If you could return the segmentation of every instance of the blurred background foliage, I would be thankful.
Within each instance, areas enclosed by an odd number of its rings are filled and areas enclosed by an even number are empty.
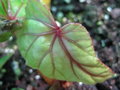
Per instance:
[[[83,24],[87,29],[93,39],[93,44],[95,48],[97,54],[100,59],[106,64],[110,67],[112,68],[112,70],[119,74],[118,75],[118,76],[107,81],[103,83],[94,85],[86,85],[81,83],[74,83],[74,86],[71,87],[65,90],[68,90],[79,90],[88,90],[86,89],[95,90],[120,90],[120,76],[119,78],[120,70],[120,0],[51,0],[51,10],[57,23],[61,26],[63,26],[63,25],[71,22],[75,22]],[[1,43],[0,44],[0,90],[22,90],[21,87],[24,90],[48,90],[49,86],[49,85],[45,83],[43,79],[38,75],[37,71],[30,68],[25,65],[25,61],[24,60],[21,56],[19,52],[15,41],[17,39],[13,36],[11,36],[8,32],[7,34],[5,28],[9,30],[7,24],[3,27],[1,23],[0,26],[0,42],[3,42]],[[46,0],[48,5],[50,4],[49,0]],[[4,42],[1,41],[3,40],[8,40]],[[4,23],[9,23],[5,21]],[[5,36],[7,35],[7,37],[3,37]],[[63,90],[62,88],[59,90]]]

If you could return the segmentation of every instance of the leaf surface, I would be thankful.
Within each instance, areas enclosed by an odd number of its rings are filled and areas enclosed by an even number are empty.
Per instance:
[[[0,42],[3,42],[9,39],[12,34],[10,33],[12,32],[1,32],[0,35]]]
[[[26,4],[28,0],[10,0],[11,6],[11,11],[14,16],[16,13],[17,17],[25,17],[25,10]]]
[[[8,3],[8,1],[6,0],[0,0],[0,17],[8,16],[7,15]]]
[[[35,21],[41,22],[47,26],[50,27],[55,28],[56,24],[51,13],[50,12],[47,7],[38,1],[36,0],[29,0],[26,8],[27,18],[30,19],[37,20]]]
[[[0,17],[4,18],[5,19],[13,19],[17,17],[24,17],[25,15],[25,7],[28,0],[0,0]]]
[[[0,58],[0,70],[3,66],[9,59],[12,55],[10,54],[11,55],[7,55]]]
[[[22,55],[26,60],[27,65],[31,66],[31,67],[39,70],[47,77],[59,80],[72,81],[82,82],[88,84],[93,84],[105,81],[107,79],[113,76],[114,73],[96,57],[91,38],[90,38],[89,34],[85,28],[80,24],[74,23],[68,24],[60,28],[55,25],[51,19],[52,17],[51,15],[43,5],[38,3],[34,0],[30,0],[26,9],[27,13],[27,16],[29,19],[25,21],[24,26],[16,33],[18,46],[20,50]]]

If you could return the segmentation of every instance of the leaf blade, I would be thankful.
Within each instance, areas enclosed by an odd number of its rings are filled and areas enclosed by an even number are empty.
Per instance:
[[[88,84],[94,84],[100,82],[102,82],[109,78],[113,76],[114,73],[96,57],[94,49],[92,43],[92,41],[87,31],[82,25],[74,23],[68,24],[60,28],[60,32],[55,30],[58,30],[55,25],[50,18],[47,17],[51,13],[43,14],[41,17],[41,13],[46,13],[46,8],[45,10],[42,4],[38,5],[37,1],[29,0],[33,2],[29,2],[26,11],[28,10],[28,14],[30,14],[30,16],[26,16],[31,20],[32,18],[32,22],[28,20],[28,21],[18,34],[17,36],[18,38],[17,42],[20,50],[23,56],[26,60],[28,65],[36,69],[40,70],[41,73],[50,78],[52,78],[60,80],[73,81],[82,82]],[[32,12],[39,10],[42,8],[43,10],[39,15],[38,11],[37,14]],[[42,33],[47,33],[51,31],[55,31],[51,34],[45,35]],[[55,29],[51,27],[48,26],[52,26],[56,28]],[[27,33],[30,35],[25,35],[25,33]],[[26,51],[28,51],[28,53],[26,56]],[[42,20],[46,18],[45,17],[48,19],[44,20]],[[33,7],[30,6],[34,5],[33,6]],[[42,26],[39,25],[43,24],[42,25]],[[44,28],[41,27],[44,26]],[[29,51],[27,49],[28,47]]]
[[[54,20],[52,15],[46,7],[45,9],[45,6],[41,3],[36,0],[29,0],[28,3],[27,7],[26,8],[27,18],[32,19],[33,19],[42,23],[50,27],[55,28],[53,27],[57,26]],[[36,11],[37,11],[36,13],[32,13]]]
[[[21,51],[23,56],[26,60],[28,65],[39,70],[46,76],[50,78],[52,78],[60,80],[73,81],[82,82],[88,84],[94,84],[100,82],[102,82],[111,77],[114,73],[96,57],[95,53],[90,36],[89,37],[88,33],[84,27],[79,24],[69,24],[63,27],[62,30],[63,33],[69,30],[73,27],[73,28],[77,27],[77,32],[70,32],[65,34],[64,33],[62,37],[58,37],[58,36],[55,37],[53,36],[57,34],[52,34],[48,36],[40,36],[38,40],[35,42],[34,43],[29,51],[27,56],[25,56],[25,53],[27,47],[31,45],[29,44],[32,44],[27,42],[29,41],[33,42],[34,39],[33,36],[29,35],[27,36],[28,38],[25,37],[20,35],[18,38],[18,45]],[[28,25],[25,29],[24,27],[25,32],[26,32],[32,33],[35,28],[35,30],[42,32],[40,30],[44,31],[46,29],[36,29],[36,24],[33,25],[35,25],[34,29],[32,27],[33,23],[30,24],[32,25]],[[80,40],[76,43],[81,47],[78,47],[75,43],[75,42],[72,42],[67,39],[64,38],[64,36],[68,37],[71,40],[75,41],[79,39],[79,37],[83,36],[86,38],[84,39],[83,37],[81,42]],[[83,44],[83,40],[85,43],[87,44]],[[45,38],[43,42],[43,37]],[[89,47],[89,49],[85,49]],[[47,30],[50,31],[50,30],[51,29]],[[29,26],[29,29],[26,28],[28,28]],[[23,39],[20,38],[22,37]],[[20,43],[21,41],[21,45]],[[52,44],[52,48],[51,46]]]
[[[6,0],[0,0],[0,17],[4,17],[2,18],[6,17],[8,13],[7,14],[8,6],[8,1]]]
[[[51,31],[51,28],[49,28],[42,24],[33,20],[28,20],[22,25],[24,25],[20,30],[19,29],[17,33],[16,31],[16,35],[18,39],[17,40],[18,45],[21,52],[24,57],[28,60],[27,63],[29,65],[35,68],[38,68],[38,60],[40,59],[40,55],[39,54],[41,51],[44,53],[45,52],[46,52],[50,43],[49,41],[51,41],[52,37],[50,37],[51,33],[50,35],[49,31]],[[48,33],[48,35],[41,36],[41,34],[43,34],[45,31],[47,35],[47,31]],[[35,58],[37,58],[32,64],[31,61],[33,61],[33,58],[37,57]],[[38,35],[39,34],[40,36],[39,37],[31,34],[33,34],[33,33]],[[36,55],[36,49],[39,53],[37,53]],[[40,46],[41,47],[36,47],[36,45]],[[34,49],[34,50],[32,49],[33,47]],[[42,53],[41,57],[43,55]],[[33,53],[34,51],[34,55]],[[29,57],[29,61],[28,59]],[[32,35],[29,35],[30,34]],[[37,37],[39,38],[36,38]]]
[[[20,17],[24,18],[26,14],[25,11],[26,4],[28,0],[10,0],[10,4],[11,8],[10,7],[12,15],[15,17]]]
[[[3,42],[9,39],[10,37],[11,36],[12,36],[11,32],[3,32],[1,33],[0,34],[0,42]]]
[[[0,58],[0,70],[3,66],[9,59],[12,55],[11,53],[10,55],[2,56],[4,57]]]

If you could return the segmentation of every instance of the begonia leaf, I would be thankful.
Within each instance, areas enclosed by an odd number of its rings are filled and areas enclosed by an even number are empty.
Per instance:
[[[58,27],[54,20],[52,15],[44,5],[35,0],[29,0],[29,1],[26,8],[27,16],[28,19],[24,22],[23,27],[16,33],[17,39],[17,43],[22,55],[25,59],[27,65],[33,68],[40,70],[41,73],[47,77],[59,80],[72,81],[82,82],[86,84],[93,84],[105,81],[107,79],[113,76],[114,73],[113,73],[111,69],[101,62],[96,56],[90,36],[86,29],[80,24],[76,23],[71,23],[66,25],[62,27]]]

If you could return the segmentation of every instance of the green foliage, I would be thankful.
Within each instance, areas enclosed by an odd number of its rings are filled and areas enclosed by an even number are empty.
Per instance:
[[[46,76],[50,78],[58,79],[59,80],[74,81],[83,82],[87,84],[93,84],[101,82],[113,76],[114,73],[97,58],[92,44],[92,41],[86,29],[80,24],[74,23],[68,24],[64,26],[61,28],[57,26],[51,14],[42,4],[37,1],[33,0],[29,0],[29,1],[26,8],[26,14],[27,20],[25,20],[22,28],[16,33],[18,46],[20,51],[22,55],[25,59],[27,63],[27,65],[39,70]]]
[[[0,0],[0,17],[6,19],[13,20],[17,18],[18,17],[22,18],[21,17],[23,18],[25,15],[25,5],[27,1],[28,0]]]
[[[9,32],[4,32],[0,33],[0,42],[3,42],[9,39],[9,38],[12,34]]]
[[[45,6],[41,3],[39,3],[39,2],[35,0],[36,1],[30,0],[27,5],[26,10],[26,15],[27,19],[31,19],[35,20],[39,22],[41,22],[46,25],[48,26],[52,26],[51,27],[56,25],[56,24],[53,18],[51,12],[50,14],[50,10],[49,12],[47,8],[45,8]],[[37,11],[39,12],[34,12]]]
[[[0,17],[2,17],[7,16],[7,12],[6,11],[8,8],[8,2],[7,1],[9,0],[0,0]]]
[[[11,28],[12,30],[13,25],[17,24],[15,23],[18,22],[22,19],[24,19],[25,15],[25,8],[27,0],[0,0],[0,42],[2,42],[8,40],[10,36],[12,36],[11,32],[12,32]],[[7,28],[7,31],[6,28],[7,27],[8,27],[10,28]],[[8,7],[9,5],[9,9]],[[9,29],[10,29],[9,31],[8,29]],[[2,31],[3,30],[5,31]]]
[[[13,88],[10,90],[23,90],[25,89],[19,88]]]
[[[17,16],[17,17],[22,18],[20,17],[24,18],[25,16],[25,7],[28,0],[10,0],[11,2],[11,12],[14,14],[12,15],[17,14]],[[17,13],[17,12],[18,12],[19,13]]]
[[[11,55],[7,55],[0,58],[0,70],[3,66],[9,59],[12,55],[10,54]]]

